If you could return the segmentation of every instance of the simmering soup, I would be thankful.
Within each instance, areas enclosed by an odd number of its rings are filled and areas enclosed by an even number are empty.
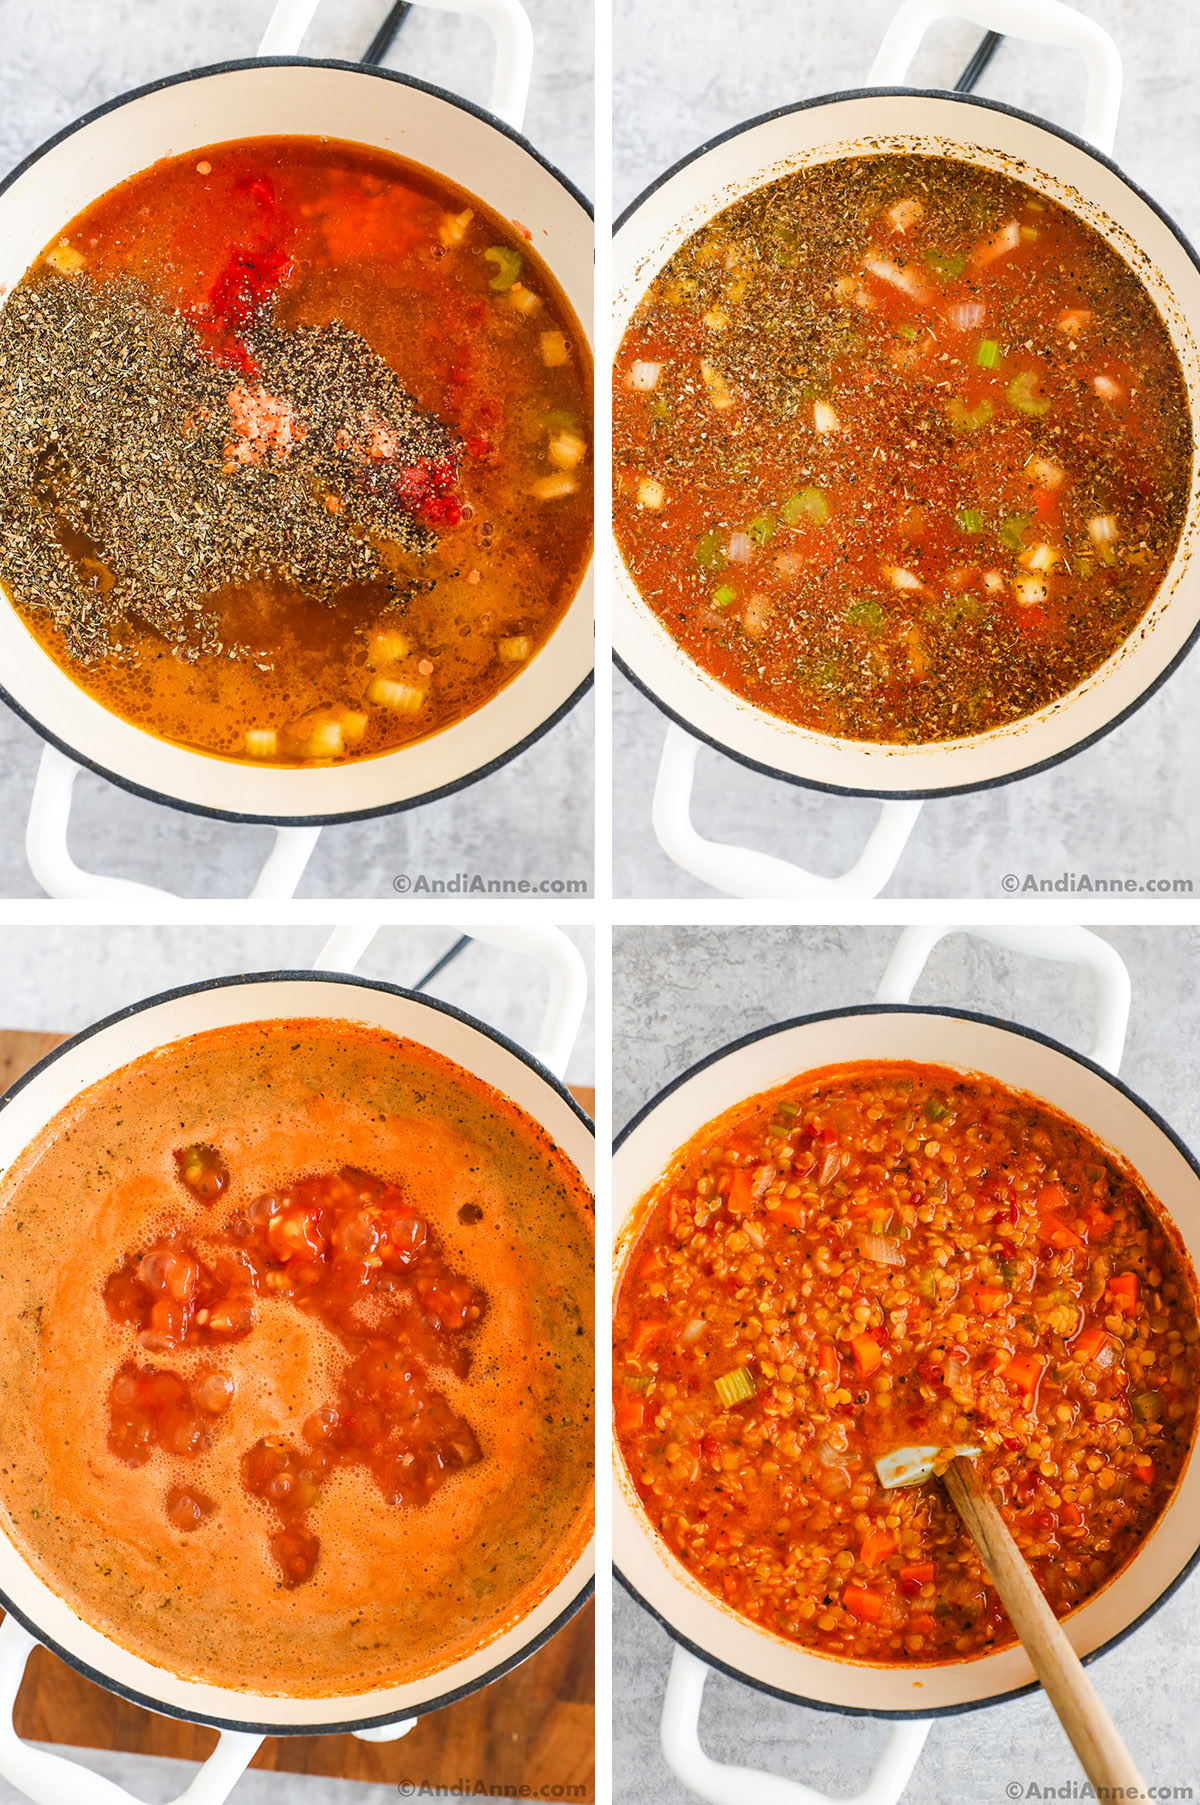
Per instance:
[[[83,1617],[141,1657],[188,1677],[279,1696],[338,1695],[410,1680],[483,1647],[530,1610],[567,1571],[587,1541],[591,1509],[591,1202],[577,1173],[537,1126],[504,1097],[430,1050],[353,1022],[263,1021],[179,1041],[115,1073],[72,1103],[22,1156],[0,1186],[6,1256],[0,1271],[0,1520],[36,1572]]]
[[[286,764],[335,762],[387,751],[472,713],[514,678],[552,634],[579,584],[590,548],[590,362],[586,339],[536,247],[539,221],[509,222],[433,173],[379,150],[314,138],[268,138],[225,143],[156,164],[95,202],[50,244],[0,310],[0,580],[28,628],[72,678],[108,708],[165,739],[227,757]]]
[[[1034,713],[1069,693],[1123,646],[1161,586],[1179,541],[1191,487],[1192,437],[1185,383],[1167,330],[1141,280],[1090,225],[1017,180],[945,158],[908,155],[849,158],[789,175],[739,199],[686,240],[647,289],[621,342],[614,378],[614,526],[621,553],[643,600],[682,648],[710,675],[756,706],[796,725],[859,742],[924,743],[983,733]]]

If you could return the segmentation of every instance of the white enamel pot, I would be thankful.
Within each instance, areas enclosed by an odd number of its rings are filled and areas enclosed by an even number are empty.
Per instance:
[[[298,42],[316,1],[282,0],[259,59],[221,64],[159,81],[100,107],[39,148],[0,187],[0,294],[8,291],[61,226],[96,198],[157,161],[205,145],[259,135],[302,134],[349,140],[403,156],[472,191],[505,218],[522,221],[588,335],[592,317],[593,237],[589,207],[580,193],[506,120],[427,84],[377,68],[276,55],[278,48]],[[162,741],[113,715],[75,685],[44,653],[11,607],[0,602],[0,693],[44,738],[77,762],[146,798],[229,820],[308,826],[385,814],[448,795],[496,770],[547,731],[585,693],[593,662],[592,585],[590,571],[549,641],[510,684],[472,715],[414,744],[374,758],[319,769],[281,769],[229,762]],[[500,56],[493,104],[519,123],[527,91],[530,51],[528,20],[515,0],[420,0],[426,6],[481,14],[498,32]]]
[[[573,1615],[593,1590],[594,1550],[589,1545],[528,1615],[481,1648],[412,1683],[337,1698],[277,1698],[183,1679],[136,1656],[83,1620],[37,1576],[14,1545],[0,1532],[0,1604],[10,1614],[0,1630],[0,1774],[41,1805],[59,1805],[68,1796],[84,1805],[130,1805],[127,1793],[64,1760],[18,1740],[10,1713],[32,1638],[46,1645],[91,1680],[154,1711],[222,1729],[222,1741],[187,1796],[190,1805],[214,1805],[225,1798],[263,1736],[356,1732],[387,1741],[425,1714],[483,1687],[529,1657]],[[0,1103],[0,1170],[5,1170],[53,1117],[84,1089],[124,1066],[182,1037],[262,1019],[356,1020],[430,1048],[469,1071],[520,1106],[549,1136],[591,1188],[595,1140],[591,1123],[553,1072],[500,1033],[447,1005],[390,985],[326,971],[255,974],[181,988],[125,1009],[64,1043],[13,1086]],[[558,930],[471,929],[473,936],[540,956],[548,963],[556,991],[544,1039],[548,1057],[564,1065],[582,1007],[582,966]],[[351,930],[336,940],[358,952],[371,934]]]
[[[1145,283],[1171,336],[1185,378],[1195,436],[1200,415],[1200,354],[1192,324],[1200,320],[1200,263],[1181,231],[1110,159],[1120,91],[1120,63],[1111,40],[1100,28],[1057,0],[905,0],[889,30],[870,76],[873,83],[900,82],[924,31],[934,19],[954,15],[1002,32],[1078,48],[1088,61],[1089,99],[1085,129],[1091,142],[1010,107],[964,95],[880,85],[799,103],[757,118],[705,144],[645,190],[620,220],[614,246],[615,342],[658,272],[684,241],[734,201],[775,179],[832,159],[887,151],[940,155],[1013,176],[1082,217]],[[917,746],[877,745],[810,732],[752,706],[703,672],[681,651],[642,599],[613,541],[613,643],[618,662],[633,682],[688,734],[769,775],[830,792],[914,799],[985,788],[1042,770],[1097,741],[1146,701],[1176,667],[1200,631],[1200,578],[1194,560],[1200,515],[1200,464],[1194,459],[1186,523],[1177,552],[1153,603],[1131,638],[1072,693],[1025,719],[977,736]],[[669,777],[674,809],[684,808],[691,775]],[[899,833],[892,865],[912,821],[895,817]],[[763,869],[760,883],[775,894],[779,875]],[[676,854],[685,863],[697,856],[694,846]],[[725,887],[747,894],[735,877]]]
[[[1200,1270],[1200,1165],[1166,1123],[1106,1067],[1119,1064],[1129,992],[1126,970],[1110,945],[1079,929],[977,929],[985,938],[1038,956],[1088,965],[1099,987],[1098,1034],[1089,1058],[1016,1023],[950,1009],[903,1004],[933,944],[953,928],[911,929],[901,938],[878,1003],[779,1022],[713,1053],[667,1086],[635,1116],[616,1144],[613,1168],[613,1218],[616,1235],[615,1276],[642,1218],[637,1206],[693,1135],[740,1102],[807,1071],[850,1061],[912,1060],[977,1072],[1046,1100],[1132,1164],[1164,1207],[1194,1265]],[[922,1720],[987,1706],[1037,1686],[1032,1667],[1020,1644],[970,1660],[906,1668],[830,1658],[788,1642],[733,1612],[697,1581],[657,1537],[616,1451],[613,1492],[613,1560],[618,1577],[664,1626],[678,1645],[664,1714],[663,1747],[675,1771],[706,1799],[813,1803],[817,1795],[789,1780],[719,1766],[702,1753],[695,1733],[705,1670],[714,1667],[777,1697],[837,1712]],[[1178,1586],[1200,1557],[1200,1464],[1193,1451],[1169,1504],[1131,1562],[1064,1622],[1079,1656],[1090,1660],[1129,1634]],[[878,1805],[902,1793],[928,1727],[925,1722],[901,1725],[869,1797]]]

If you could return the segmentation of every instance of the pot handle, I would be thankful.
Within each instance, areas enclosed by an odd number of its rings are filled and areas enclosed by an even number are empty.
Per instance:
[[[13,1723],[13,1708],[29,1656],[37,1645],[34,1637],[10,1614],[0,1626],[0,1776],[36,1805],[61,1805],[68,1799],[75,1805],[139,1805],[138,1801],[121,1786],[64,1757],[34,1747],[17,1736]],[[253,1734],[223,1731],[215,1749],[174,1805],[224,1805],[263,1739]]]
[[[435,10],[465,13],[480,17],[490,26],[496,42],[496,61],[489,104],[491,112],[518,131],[522,126],[527,103],[532,69],[533,37],[530,20],[520,0],[417,0],[418,4]],[[278,0],[257,53],[262,57],[296,55],[320,0]]]
[[[547,969],[551,992],[533,1056],[560,1079],[564,1076],[580,1027],[587,997],[587,974],[582,955],[559,926],[535,924],[490,925],[463,924],[461,931],[482,942],[539,959]],[[379,923],[356,924],[335,928],[318,956],[313,970],[352,972],[378,929]]]
[[[878,818],[856,863],[847,871],[835,877],[822,876],[768,853],[707,840],[696,831],[691,818],[691,797],[699,742],[673,722],[667,729],[654,794],[652,817],[656,836],[666,855],[690,874],[726,895],[751,899],[872,898],[878,895],[895,869],[920,812],[921,801],[884,800]]]
[[[1061,0],[903,0],[885,33],[868,78],[871,86],[902,86],[917,49],[928,28],[944,18],[959,18],[1004,35],[1077,50],[1085,60],[1088,82],[1082,135],[1101,152],[1112,155],[1122,90],[1122,63],[1114,39],[1097,23]]]
[[[943,925],[910,926],[902,931],[875,996],[878,1003],[907,1003],[933,948],[949,933],[968,932],[993,944],[1037,958],[1087,966],[1094,985],[1093,1039],[1089,1057],[1114,1077],[1119,1069],[1126,1035],[1132,987],[1127,968],[1113,945],[1080,926],[986,926],[947,923]]]
[[[836,1805],[827,1795],[801,1782],[759,1770],[718,1763],[705,1754],[699,1741],[699,1715],[709,1667],[686,1648],[676,1645],[667,1684],[661,1728],[661,1747],[668,1766],[681,1782],[710,1805]],[[843,1805],[898,1805],[922,1751],[932,1723],[927,1719],[901,1722],[893,1732],[864,1789]]]
[[[81,767],[52,745],[43,748],[26,827],[26,854],[32,873],[49,897],[66,900],[92,900],[133,896],[174,899],[176,894],[131,880],[86,871],[75,863],[69,851],[68,836],[73,789]],[[290,899],[316,845],[320,828],[277,826],[275,842],[249,895],[254,899]]]

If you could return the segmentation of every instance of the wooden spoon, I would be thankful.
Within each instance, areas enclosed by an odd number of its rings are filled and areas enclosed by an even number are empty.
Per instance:
[[[970,1534],[1013,1625],[1087,1775],[1099,1797],[1146,1797],[1145,1784],[1065,1633],[1007,1527],[991,1494],[982,1486],[973,1458],[980,1449],[960,1446],[941,1477],[951,1500]],[[919,1483],[933,1474],[935,1456],[946,1451],[928,1447],[907,1447],[895,1451],[875,1463],[881,1481],[886,1488]],[[1102,1794],[1100,1788],[1127,1790]]]

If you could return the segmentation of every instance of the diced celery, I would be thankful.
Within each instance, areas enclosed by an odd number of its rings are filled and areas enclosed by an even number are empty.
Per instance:
[[[826,523],[830,512],[827,499],[819,488],[809,486],[786,500],[780,510],[780,518],[789,526],[795,526],[802,518],[818,526]]]
[[[932,250],[926,254],[925,263],[938,276],[946,280],[953,280],[962,274],[966,264],[965,256],[959,255],[946,255]]]
[[[977,365],[986,369],[993,369],[999,364],[1000,348],[997,341],[989,339],[983,339],[978,347],[975,360]]]
[[[653,1374],[626,1374],[622,1380],[624,1387],[636,1393],[643,1393],[647,1391],[653,1382]]]
[[[851,604],[847,612],[847,620],[852,625],[861,626],[872,632],[878,631],[883,625],[884,613],[880,604],[875,600],[865,599]]]
[[[755,1395],[756,1387],[752,1376],[746,1368],[742,1367],[722,1376],[715,1381],[715,1389],[722,1406],[727,1409],[740,1402],[747,1400]]]
[[[1002,522],[998,532],[999,541],[1007,549],[1015,553],[1022,551],[1025,541],[1025,534],[1032,523],[1032,515],[1016,515],[1007,518]]]
[[[956,517],[956,522],[960,530],[972,534],[978,534],[982,529],[982,516],[979,510],[964,507],[959,510]]]
[[[774,522],[770,515],[762,514],[753,519],[749,524],[747,531],[749,536],[753,542],[760,546],[765,544],[774,531]]]
[[[937,1122],[945,1118],[949,1113],[949,1105],[937,1097],[931,1097],[926,1101],[924,1114],[930,1122]]]
[[[918,336],[918,328],[914,325],[910,323],[901,323],[897,329],[899,336],[907,341],[912,342],[916,340]]]
[[[1035,416],[1041,416],[1047,413],[1051,406],[1051,399],[1037,392],[1037,375],[1031,371],[1025,371],[1018,374],[1009,384],[1006,391],[1007,397],[1011,404],[1020,411]]]
[[[695,552],[696,561],[705,569],[720,569],[726,561],[724,546],[725,534],[721,529],[713,528],[698,541]]]
[[[993,407],[990,399],[983,397],[973,409],[968,409],[962,399],[954,398],[947,405],[947,414],[954,429],[958,431],[975,430],[987,424],[992,417]]]
[[[721,585],[714,592],[712,599],[715,608],[724,609],[736,600],[736,590],[728,585]]]
[[[490,279],[489,287],[498,292],[506,292],[511,289],[519,276],[522,268],[522,258],[520,253],[512,247],[500,245],[487,248],[483,254],[485,259],[495,264],[497,268],[497,274]]]

